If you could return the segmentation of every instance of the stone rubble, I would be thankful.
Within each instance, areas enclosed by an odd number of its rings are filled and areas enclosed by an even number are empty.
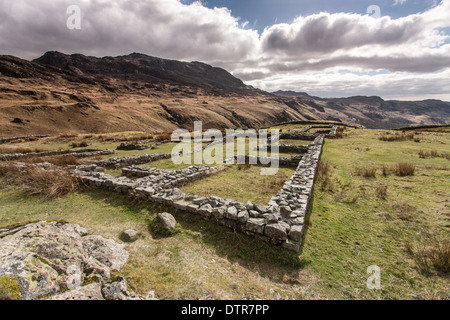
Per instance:
[[[141,143],[122,143],[115,149],[120,150],[144,150],[148,148],[150,148],[146,145]]]

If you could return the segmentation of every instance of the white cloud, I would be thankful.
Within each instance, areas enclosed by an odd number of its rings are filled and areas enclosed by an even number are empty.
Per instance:
[[[66,8],[77,1],[71,0],[0,0],[0,54],[10,54],[29,59],[37,57],[49,50],[100,56],[114,56],[138,52],[170,59],[202,61],[223,67],[252,84],[268,89],[292,89],[341,95],[349,95],[356,91],[378,92],[383,96],[391,95],[392,88],[402,89],[394,84],[420,83],[424,78],[434,82],[433,90],[438,88],[440,94],[447,90],[449,83],[441,76],[450,69],[450,51],[449,36],[439,30],[450,26],[450,0],[445,0],[428,11],[396,19],[387,16],[377,19],[364,14],[334,13],[323,13],[297,18],[290,24],[280,23],[267,28],[260,34],[246,22],[232,16],[230,10],[223,8],[210,9],[198,2],[188,5],[176,0],[78,0],[82,13],[82,30],[70,30],[66,29]],[[388,75],[369,75],[371,71],[387,70]],[[336,70],[356,70],[361,73],[342,74]],[[422,93],[405,88],[406,93],[413,95]],[[426,86],[417,85],[416,90],[427,90]],[[396,4],[402,4],[406,0],[399,0]]]

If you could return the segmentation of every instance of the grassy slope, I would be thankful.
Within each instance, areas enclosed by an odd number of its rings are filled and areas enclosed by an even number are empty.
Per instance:
[[[219,299],[240,299],[244,295],[268,299],[270,288],[280,292],[283,298],[294,299],[339,298],[385,299],[398,298],[448,298],[449,279],[437,274],[423,275],[406,249],[408,243],[427,242],[429,234],[448,239],[449,195],[449,181],[448,160],[441,158],[420,159],[417,152],[436,150],[443,153],[450,139],[443,133],[424,133],[420,136],[421,142],[382,142],[377,139],[382,131],[351,130],[343,140],[327,140],[322,157],[334,166],[332,171],[333,191],[322,191],[316,187],[312,212],[303,251],[301,256],[276,248],[189,215],[176,213],[180,231],[172,237],[162,238],[150,233],[147,227],[157,212],[166,210],[147,204],[134,204],[122,195],[95,190],[88,190],[70,195],[55,201],[42,202],[37,197],[23,198],[19,190],[7,186],[0,179],[0,227],[35,220],[64,220],[92,228],[93,233],[117,240],[122,229],[134,228],[142,233],[141,239],[126,247],[132,255],[123,272],[130,280],[131,287],[143,295],[154,289],[159,297],[165,299],[205,298],[209,296]],[[368,179],[353,176],[354,168],[368,163],[372,165],[391,164],[401,161],[414,162],[418,167],[414,176],[401,178],[393,175],[384,178],[378,169],[377,177]],[[382,290],[371,291],[366,288],[366,267],[376,264],[382,269]],[[386,201],[375,197],[375,188],[381,184],[389,186]],[[347,203],[349,198],[357,199],[355,203]]]
[[[325,285],[323,293],[330,298],[387,298],[391,299],[416,298],[443,298],[448,296],[449,281],[443,276],[433,275],[427,276],[422,274],[406,249],[408,243],[427,242],[430,235],[449,240],[449,205],[450,175],[448,167],[448,160],[442,158],[428,159],[420,159],[418,155],[419,150],[435,150],[444,151],[444,145],[450,142],[449,136],[442,134],[421,134],[421,142],[382,142],[377,139],[381,132],[362,130],[352,130],[346,139],[327,141],[322,160],[328,160],[333,167],[334,192],[321,192],[316,186],[314,205],[302,257],[307,265],[308,269],[320,274]],[[375,178],[354,177],[353,173],[355,167],[363,165],[374,166],[389,165],[404,161],[415,163],[417,167],[415,175],[410,177],[382,176],[380,168]],[[372,265],[377,265],[381,268],[382,282],[382,291],[368,291],[363,280],[367,279],[366,268]],[[382,184],[388,186],[388,194],[386,200],[379,199],[375,194],[376,188]],[[355,204],[346,203],[348,198],[357,199]],[[342,188],[346,184],[351,184],[346,188]]]

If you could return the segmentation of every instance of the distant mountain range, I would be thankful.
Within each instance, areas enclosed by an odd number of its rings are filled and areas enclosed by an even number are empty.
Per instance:
[[[308,103],[312,106],[316,106],[318,111],[326,113],[341,120],[362,125],[369,128],[393,128],[406,127],[412,125],[439,124],[450,124],[450,102],[446,102],[439,100],[409,101],[385,100],[377,96],[357,96],[346,98],[324,98],[314,97],[304,92],[284,91],[278,91],[273,93],[277,95],[294,98],[299,102]]]
[[[192,128],[195,120],[202,120],[205,128],[266,127],[282,122],[302,120],[333,120],[374,128],[393,128],[413,125],[446,124],[450,122],[450,103],[434,100],[415,102],[385,101],[378,97],[355,97],[339,99],[325,99],[311,96],[304,92],[282,91],[270,93],[248,86],[225,70],[199,62],[183,62],[152,57],[136,53],[124,56],[96,58],[78,54],[68,55],[58,52],[47,52],[40,58],[30,61],[11,56],[0,56],[0,136],[70,132],[105,132],[138,130],[149,131],[170,131],[179,127]]]

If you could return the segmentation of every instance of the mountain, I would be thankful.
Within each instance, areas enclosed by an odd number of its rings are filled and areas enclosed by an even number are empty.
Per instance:
[[[280,90],[272,93],[275,95],[276,95],[288,97],[298,97],[311,99],[316,98],[320,99],[321,98],[310,96],[308,93],[304,92],[286,91]]]
[[[262,128],[283,122],[309,120],[332,120],[364,125],[371,128],[383,128],[425,124],[439,124],[449,122],[448,103],[432,100],[416,103],[393,101],[385,101],[380,98],[356,97],[345,99],[323,99],[303,93],[287,92],[270,93],[248,86],[225,70],[199,62],[185,62],[163,59],[135,53],[126,56],[97,58],[78,54],[68,55],[55,51],[45,53],[42,57],[29,61],[11,56],[0,56],[0,136],[11,136],[32,134],[85,133],[98,133],[124,131],[168,132],[180,127],[192,130],[194,121],[201,120],[204,128]]]
[[[274,93],[281,96],[288,96],[293,98],[299,103],[307,104],[316,108],[318,112],[327,114],[344,122],[360,124],[368,128],[384,128],[389,129],[416,125],[439,124],[450,124],[450,102],[446,102],[438,100],[410,101],[383,100],[380,96],[355,96],[347,98],[323,98],[313,97],[303,92],[285,91],[279,91]]]
[[[151,83],[162,82],[181,85],[194,85],[209,88],[216,88],[230,90],[241,90],[247,88],[241,80],[236,78],[223,69],[214,67],[200,62],[183,62],[152,57],[142,54],[134,53],[126,56],[97,58],[76,54],[70,56],[57,52],[47,52],[41,57],[33,61],[43,66],[48,66],[55,67],[61,70],[69,70],[80,75],[106,75],[125,80],[130,80],[147,82]]]

